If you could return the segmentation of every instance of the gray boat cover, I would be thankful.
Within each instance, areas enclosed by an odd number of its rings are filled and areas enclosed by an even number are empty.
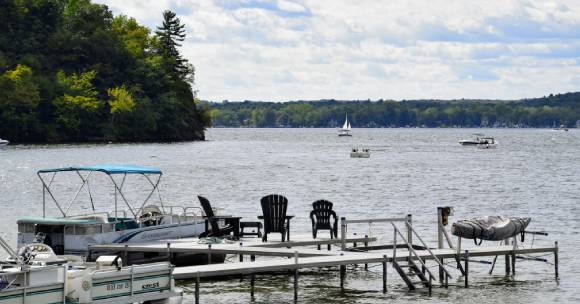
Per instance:
[[[492,216],[488,216],[484,217],[458,221],[452,225],[452,234],[464,238],[497,241],[512,237],[524,231],[532,219],[528,217],[514,217]]]

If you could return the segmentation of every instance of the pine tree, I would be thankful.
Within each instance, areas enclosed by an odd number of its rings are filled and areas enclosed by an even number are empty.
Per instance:
[[[186,36],[184,27],[186,26],[181,23],[179,18],[177,18],[175,13],[169,10],[163,11],[163,21],[162,26],[158,27],[155,33],[157,35],[159,42],[159,52],[168,62],[173,72],[181,79],[192,84],[194,73],[194,67],[188,61],[181,56],[177,48],[181,46],[180,42],[183,42]]]

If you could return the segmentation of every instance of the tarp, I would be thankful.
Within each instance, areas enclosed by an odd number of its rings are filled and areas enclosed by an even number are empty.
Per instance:
[[[524,231],[532,219],[528,217],[514,217],[492,216],[487,216],[485,217],[458,221],[452,225],[452,234],[463,238],[474,239],[497,241],[512,237]]]
[[[79,171],[94,171],[103,172],[107,174],[162,174],[161,170],[157,168],[140,166],[130,165],[96,165],[92,166],[86,166],[70,167],[47,169],[43,169],[38,171],[38,173],[51,173],[56,172]]]

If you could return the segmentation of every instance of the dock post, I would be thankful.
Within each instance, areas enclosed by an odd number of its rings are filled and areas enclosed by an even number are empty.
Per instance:
[[[505,259],[505,267],[506,275],[509,275],[511,273],[510,256],[509,254],[506,254],[504,255]],[[509,239],[506,239],[505,241],[505,245],[509,245]]]
[[[211,244],[208,244],[208,264],[212,264],[211,249]]]
[[[195,293],[195,303],[198,304],[199,304],[199,300],[200,286],[200,281],[199,272],[197,272],[196,276]]]
[[[516,271],[516,252],[515,254],[517,247],[517,236],[514,236],[513,239],[513,250],[511,255],[512,265],[511,265],[512,270],[512,274],[515,275]]]
[[[242,262],[243,262],[243,255],[241,252],[239,255],[239,261]],[[241,246],[242,248],[243,244],[241,241],[239,244],[240,248]]]
[[[321,250],[321,245],[319,244],[317,244],[317,250]]]
[[[413,243],[412,238],[413,240],[412,223],[412,214],[408,214],[406,218],[409,225],[405,228],[407,228],[407,238],[408,244],[412,247],[413,247]],[[411,256],[411,252],[409,252],[409,256]]]
[[[296,268],[294,274],[294,303],[297,303],[298,299],[298,285],[299,267],[298,259],[299,259],[298,251],[295,251],[294,254]]]
[[[340,282],[341,292],[344,292],[344,284],[346,273],[346,266],[344,265],[340,265]]]
[[[364,248],[365,246],[365,252],[368,252],[368,235],[365,235]],[[367,270],[368,270],[368,263],[365,263],[364,269]]]
[[[331,245],[333,244],[328,243],[327,246],[327,250],[330,251],[331,251]]]
[[[343,250],[343,252],[346,248],[346,219],[345,217],[341,217],[341,250]]]
[[[254,295],[255,281],[255,274],[253,271],[251,274],[251,301],[254,301],[255,299]],[[251,255],[250,258],[250,259],[253,263],[255,260],[255,255]]]
[[[555,279],[558,280],[559,280],[558,262],[558,241],[555,241],[554,261],[555,271]]]
[[[339,268],[340,278],[340,282],[341,292],[344,292],[344,282],[346,274],[346,266],[344,265],[340,265]],[[345,254],[341,253],[340,256],[342,256]]]
[[[443,228],[444,230],[443,222],[443,218],[442,211],[443,207],[437,207],[437,222],[438,230],[437,228],[438,234],[438,249],[443,249],[444,247],[444,241]],[[439,268],[439,281],[443,283],[444,277],[444,273],[443,269],[440,265]],[[444,262],[442,258],[440,263],[444,264]]]
[[[251,297],[251,301],[254,301],[255,299],[254,295],[255,281],[255,275],[253,272],[251,275],[251,294],[250,292]]]
[[[465,273],[464,280],[465,278],[465,287],[468,288],[469,286],[469,282],[468,284],[469,278],[469,250],[466,250],[465,253]]]
[[[171,250],[171,243],[169,242],[167,242],[167,259],[170,264],[171,262],[171,257],[172,259]]]
[[[383,293],[386,293],[387,291],[387,257],[388,256],[384,255],[383,256],[384,261],[382,262],[383,272]]]

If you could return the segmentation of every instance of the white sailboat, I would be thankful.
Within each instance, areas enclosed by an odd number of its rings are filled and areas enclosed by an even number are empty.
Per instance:
[[[348,120],[348,118],[345,114],[345,121],[342,128],[339,131],[339,136],[352,136],[351,133],[351,126]]]

